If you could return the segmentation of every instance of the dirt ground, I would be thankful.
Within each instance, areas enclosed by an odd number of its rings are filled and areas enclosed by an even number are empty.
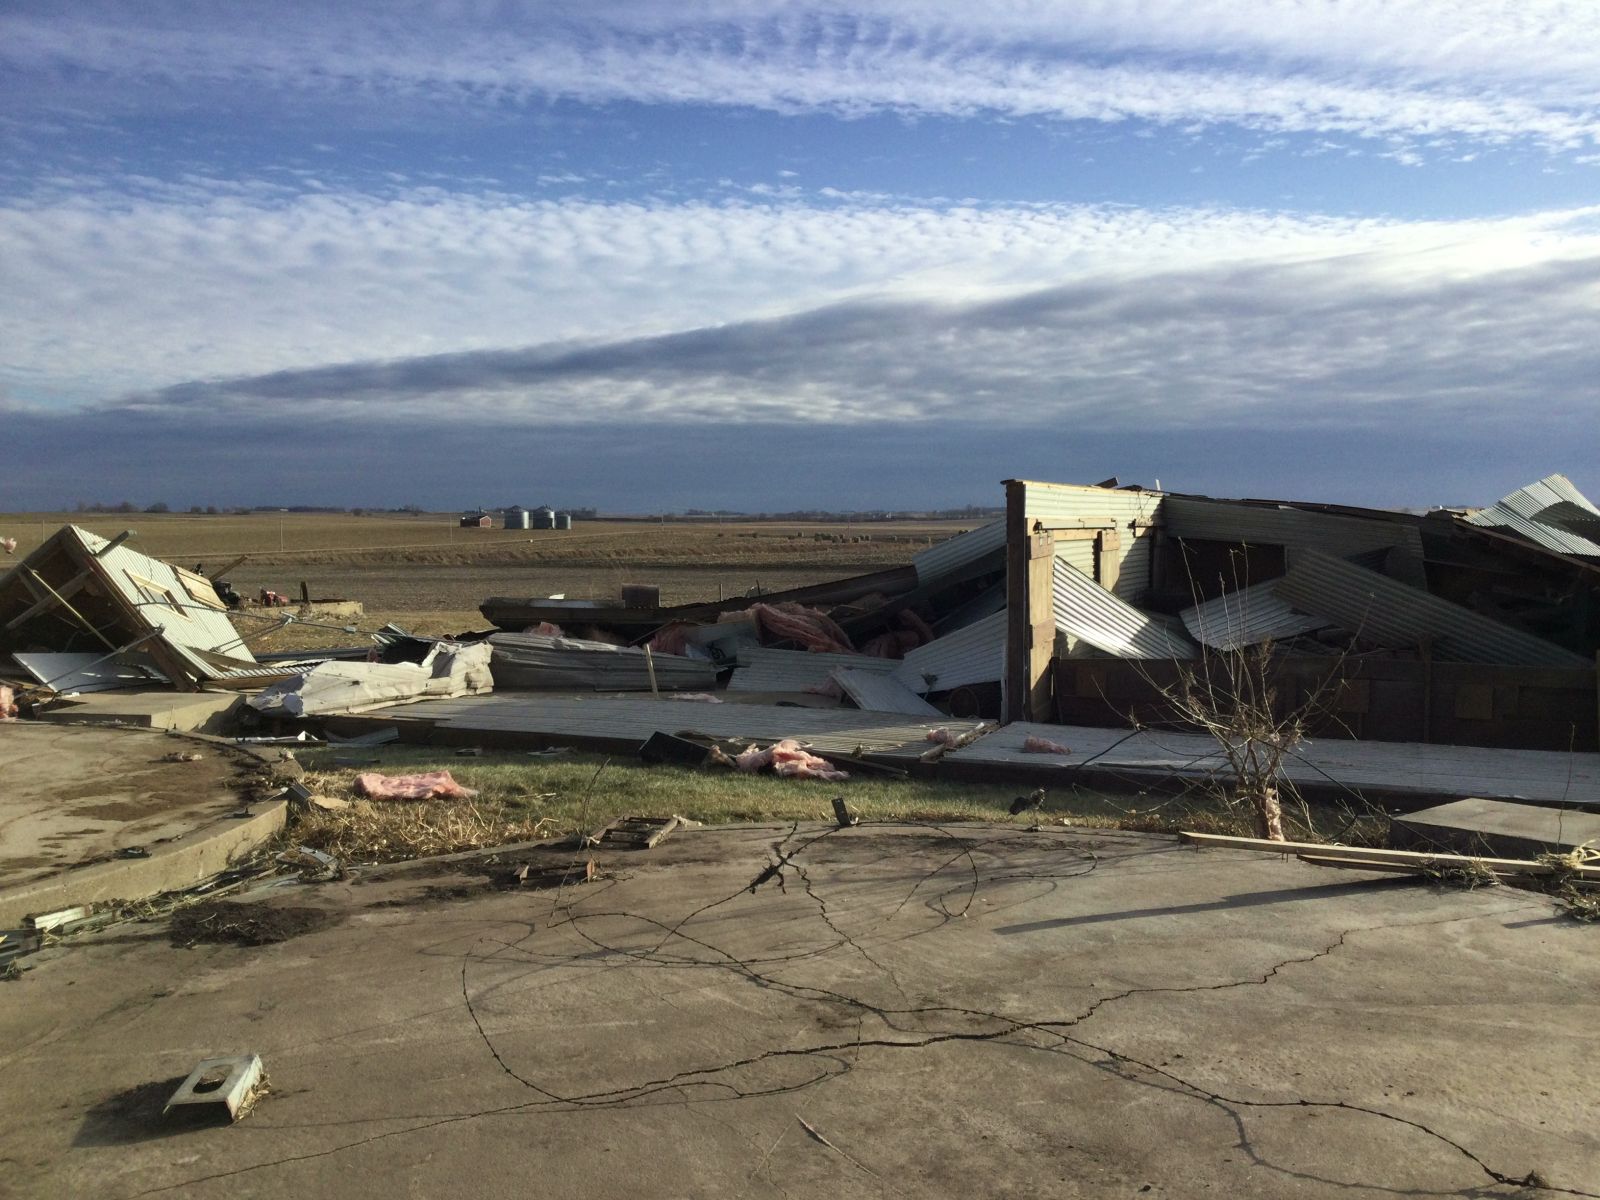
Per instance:
[[[740,567],[729,565],[651,567],[562,565],[490,566],[414,564],[279,566],[246,565],[229,573],[229,581],[243,594],[253,594],[264,586],[297,597],[300,579],[305,579],[314,597],[338,597],[361,601],[370,610],[388,612],[476,611],[479,604],[490,596],[539,597],[561,594],[573,599],[616,596],[624,582],[659,585],[665,605],[740,595],[757,586],[769,592],[835,579],[855,568],[794,570],[771,566]]]
[[[616,598],[624,584],[655,584],[668,605],[798,587],[907,564],[918,551],[982,521],[928,521],[815,523],[582,521],[571,531],[460,530],[454,514],[399,515],[295,514],[58,514],[0,514],[0,533],[18,538],[20,557],[65,523],[75,523],[107,537],[129,527],[137,531],[135,549],[183,565],[219,571],[240,554],[249,558],[224,574],[240,593],[251,598],[264,588],[297,598],[303,581],[313,597],[362,601],[368,614],[353,623],[366,632],[392,620],[417,633],[442,634],[484,627],[477,607],[490,596]],[[257,650],[283,650],[347,644],[349,635],[303,628],[251,642]],[[281,615],[266,609],[238,620],[241,634],[256,634]]]
[[[694,564],[719,563],[828,570],[905,562],[918,550],[982,521],[829,522],[825,523],[581,521],[571,530],[459,529],[455,514],[353,516],[346,514],[256,514],[245,516],[59,513],[55,514],[0,514],[0,534],[17,538],[19,557],[68,522],[108,537],[127,529],[136,531],[135,550],[187,566],[202,562],[209,572],[246,553],[254,566],[316,566],[397,563],[476,565],[563,562],[573,565]]]

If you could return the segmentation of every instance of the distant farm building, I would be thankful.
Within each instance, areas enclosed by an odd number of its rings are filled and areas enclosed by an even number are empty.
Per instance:
[[[460,519],[460,528],[493,528],[493,520],[489,513],[481,511],[463,513]]]

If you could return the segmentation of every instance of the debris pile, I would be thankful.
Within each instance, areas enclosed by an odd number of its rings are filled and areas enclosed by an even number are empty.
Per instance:
[[[282,722],[337,716],[420,700],[477,696],[490,692],[652,696],[898,714],[925,722],[977,718],[1073,725],[1174,725],[1174,691],[1229,680],[1246,655],[1264,656],[1260,681],[1273,706],[1315,709],[1314,734],[1375,740],[1579,750],[1597,748],[1595,656],[1600,647],[1600,511],[1563,476],[1553,475],[1484,508],[1408,512],[1294,501],[1232,500],[1124,486],[1006,482],[1006,516],[924,549],[906,566],[782,591],[663,606],[656,586],[629,583],[616,600],[489,597],[479,608],[494,630],[426,640],[389,625],[365,646],[257,660],[232,624],[215,579],[144,556],[125,544],[67,525],[0,579],[0,653],[10,653],[18,683],[56,693],[106,688],[263,689],[249,699],[251,713]],[[1061,757],[1065,742],[1046,736],[1027,751]]]
[[[229,619],[228,608],[211,578],[139,553],[126,543],[135,536],[129,530],[109,540],[68,524],[0,577],[0,654],[9,654],[24,676],[55,692],[162,686],[190,692],[206,687],[253,688],[292,673],[293,667],[260,665]]]

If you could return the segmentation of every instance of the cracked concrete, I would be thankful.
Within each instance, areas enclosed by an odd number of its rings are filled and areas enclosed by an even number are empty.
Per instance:
[[[344,914],[342,925],[263,949],[169,947],[161,927],[127,927],[80,942],[0,991],[0,1178],[19,1196],[341,1196],[585,1194],[591,1196],[1508,1196],[1600,1193],[1591,1063],[1600,1061],[1598,931],[1564,921],[1542,897],[1501,888],[1464,892],[1111,832],[865,825],[694,830],[648,853],[604,855],[601,882],[575,888],[426,900],[438,869],[327,886],[309,895]],[[233,1128],[169,1130],[150,1096],[203,1056],[245,1050],[264,1055],[274,1093]]]

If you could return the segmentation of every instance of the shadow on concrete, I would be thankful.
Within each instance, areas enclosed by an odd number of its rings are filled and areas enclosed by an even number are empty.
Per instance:
[[[1286,888],[1230,896],[1214,901],[1090,914],[998,927],[994,932],[1008,935],[1131,919],[1204,913],[1296,901],[1324,899],[1346,895],[1350,892],[1402,884],[1411,886],[1416,880],[1405,876],[1361,879],[1332,884]]]
[[[232,1123],[224,1106],[181,1106],[172,1114],[163,1116],[163,1108],[186,1078],[185,1074],[162,1080],[143,1083],[108,1096],[88,1110],[73,1139],[74,1147],[94,1147],[136,1144],[200,1129],[224,1126]]]

